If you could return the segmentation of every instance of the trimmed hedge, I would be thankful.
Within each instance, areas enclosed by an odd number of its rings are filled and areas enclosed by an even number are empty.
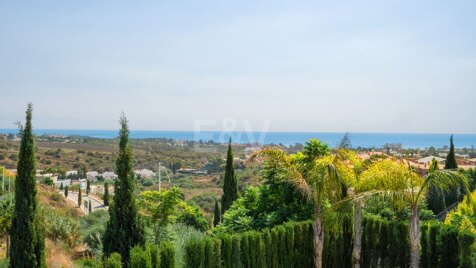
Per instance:
[[[269,268],[292,267],[299,268],[314,267],[313,250],[313,226],[311,221],[304,222],[292,222],[269,229],[264,229],[259,232],[253,231],[232,235],[222,235],[217,238],[208,237],[198,240],[188,240],[185,247],[187,267],[194,268],[222,267],[227,268]],[[404,268],[409,267],[410,259],[410,247],[407,222],[388,221],[377,216],[365,216],[363,222],[362,255],[362,267],[397,267]],[[423,222],[421,228],[421,267],[476,267],[475,236],[469,233],[459,232],[457,228],[436,222]],[[332,229],[326,228],[323,258],[323,267],[351,267],[352,263],[348,247],[353,245],[351,232],[348,228],[337,227]]]

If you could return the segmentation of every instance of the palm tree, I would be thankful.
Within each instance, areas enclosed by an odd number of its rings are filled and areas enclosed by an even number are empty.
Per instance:
[[[316,139],[311,139],[306,144],[302,152],[288,156],[285,151],[274,147],[268,147],[254,153],[250,158],[252,161],[262,156],[271,168],[273,168],[278,172],[282,172],[285,176],[286,180],[299,190],[303,195],[314,202],[315,206],[314,235],[313,239],[314,247],[314,260],[316,268],[322,268],[322,258],[324,239],[323,212],[323,204],[326,199],[332,202],[337,200],[341,194],[341,184],[345,175],[350,173],[347,166],[341,162],[341,158],[330,154],[329,148]]]
[[[365,188],[360,188],[361,193],[355,195],[338,205],[348,208],[348,204],[354,204],[358,211],[363,201],[372,196],[379,195],[385,195],[391,197],[397,206],[406,206],[410,207],[410,222],[409,226],[411,265],[412,268],[416,268],[419,266],[420,244],[420,234],[419,207],[427,192],[430,187],[434,187],[448,192],[452,187],[461,185],[468,190],[468,182],[466,177],[454,170],[433,170],[424,176],[421,176],[413,170],[409,163],[402,160],[383,160],[375,164],[361,175],[359,183],[360,187],[375,188],[364,192]]]

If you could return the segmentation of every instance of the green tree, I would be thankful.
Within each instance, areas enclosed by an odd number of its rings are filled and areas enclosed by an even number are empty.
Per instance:
[[[446,209],[445,200],[445,195],[442,190],[434,186],[432,186],[428,188],[427,199],[428,208],[433,211],[434,214],[437,214],[445,209]],[[438,161],[435,160],[437,159],[433,159],[431,163],[429,168],[429,172],[432,172],[440,170],[439,169]]]
[[[229,208],[238,197],[238,188],[237,179],[235,175],[234,169],[233,158],[233,154],[231,146],[231,138],[230,138],[228,147],[224,178],[223,193],[221,200],[222,203],[221,210],[222,215]]]
[[[256,152],[252,155],[251,160],[261,156],[266,158],[269,165],[274,166],[279,170],[284,173],[284,177],[306,197],[314,202],[315,206],[314,214],[315,218],[313,225],[314,232],[313,236],[314,250],[314,262],[316,268],[322,267],[324,236],[323,214],[324,204],[328,199],[331,203],[338,200],[342,194],[341,189],[342,177],[349,173],[347,166],[341,163],[340,158],[330,154],[328,146],[315,139],[311,139],[306,144],[302,153],[298,153],[295,155],[288,155],[282,150],[278,148],[268,147]]]
[[[63,188],[63,182],[62,184],[61,182],[60,187],[60,188],[58,189],[63,190],[64,186]]]
[[[66,197],[68,197],[69,186],[65,186],[64,191],[65,198]]]
[[[450,170],[456,170],[458,167],[455,154],[455,151],[453,139],[453,135],[451,135],[450,140],[450,148],[446,158],[445,167],[445,169]],[[459,201],[458,199],[460,196],[461,189],[460,189],[459,185],[455,185],[446,193],[445,198],[445,202],[447,207]]]
[[[88,206],[88,211],[89,213],[88,214],[92,212],[92,208],[91,199],[89,199]]]
[[[453,139],[453,135],[451,135],[450,140],[450,148],[446,158],[445,169],[457,169],[458,167],[455,154],[455,151]]]
[[[90,191],[90,182],[87,178],[86,183],[86,195],[89,195]]]
[[[17,176],[15,184],[15,203],[11,231],[11,238],[10,267],[46,267],[45,261],[44,244],[44,232],[39,222],[37,202],[36,171],[35,151],[34,138],[32,128],[32,104],[29,103],[26,113],[26,123],[24,127],[20,126],[20,133],[21,139],[18,164],[17,165]]]
[[[214,216],[213,226],[217,226],[220,222],[221,213],[220,210],[219,203],[218,205],[218,201],[219,200],[215,199]]]
[[[81,207],[82,198],[81,183],[79,188],[78,195],[78,201],[77,199],[78,203],[78,207]]]
[[[119,134],[119,151],[116,163],[116,171],[119,178],[115,181],[114,202],[109,208],[110,218],[108,222],[104,236],[104,241],[103,243],[105,256],[109,256],[114,252],[120,253],[125,264],[129,264],[129,250],[135,246],[144,244],[144,230],[139,220],[138,210],[134,194],[135,186],[134,174],[132,167],[133,162],[132,157],[132,151],[129,140],[129,133],[128,122],[124,114],[120,118],[120,122],[121,128]]]
[[[7,256],[9,255],[10,247],[10,231],[13,213],[14,207],[14,195],[12,194],[5,194],[7,195],[0,196],[0,238],[6,237]]]
[[[391,160],[391,162],[387,161],[381,161],[373,166],[374,179],[379,180],[379,183],[385,185],[385,190],[381,191],[392,199],[397,207],[403,208],[405,206],[410,207],[410,214],[409,235],[410,245],[411,267],[416,268],[419,266],[420,252],[420,222],[419,215],[420,205],[423,200],[425,195],[430,187],[435,187],[444,191],[448,191],[453,185],[463,185],[467,190],[468,186],[467,178],[458,172],[453,170],[443,170],[433,171],[422,177],[411,168],[410,164],[399,160]],[[353,200],[358,201],[370,194],[365,192],[354,196]]]
[[[104,194],[103,198],[104,204],[105,206],[109,206],[109,191],[108,187],[109,187],[107,182],[105,182],[104,185]]]

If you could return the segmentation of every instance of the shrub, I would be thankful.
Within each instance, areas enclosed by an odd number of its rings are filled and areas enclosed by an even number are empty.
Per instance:
[[[151,257],[148,250],[143,250],[140,246],[136,246],[131,249],[130,254],[130,259],[129,268],[152,268],[151,259]]]
[[[204,266],[205,254],[205,248],[204,239],[192,239],[187,243],[185,247],[186,253],[186,263],[187,267],[194,268],[199,268]]]
[[[160,252],[159,247],[155,244],[148,244],[150,243],[146,244],[147,251],[149,252],[151,261],[151,267],[154,268],[160,268]]]
[[[116,253],[112,253],[105,261],[104,264],[104,268],[122,268],[121,257],[121,255],[120,254],[115,252]]]
[[[163,268],[174,268],[175,266],[175,249],[173,245],[169,242],[162,242],[160,246],[160,267]]]

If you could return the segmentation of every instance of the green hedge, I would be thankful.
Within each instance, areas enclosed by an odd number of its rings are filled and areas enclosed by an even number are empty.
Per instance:
[[[247,268],[314,267],[313,252],[313,227],[312,222],[293,222],[260,231],[253,231],[232,235],[222,235],[217,238],[209,237],[187,241],[185,246],[187,267],[194,268],[222,267],[227,268]],[[365,216],[363,222],[362,255],[362,267],[397,267],[404,268],[409,267],[410,257],[410,247],[407,222],[388,221],[377,216]],[[424,222],[421,227],[421,267],[476,267],[475,236],[469,233],[461,233],[454,227],[435,222]],[[351,267],[351,257],[348,249],[353,246],[351,229],[339,227],[326,229],[323,257],[323,267]]]

